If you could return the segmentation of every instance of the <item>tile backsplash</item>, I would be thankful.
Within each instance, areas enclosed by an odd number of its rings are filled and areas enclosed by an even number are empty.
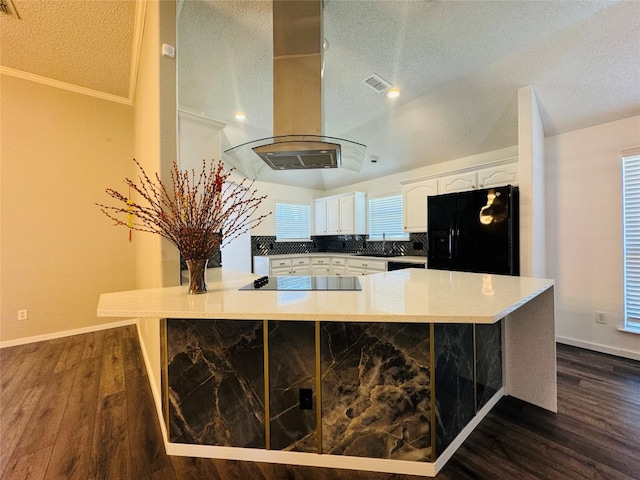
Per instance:
[[[301,242],[276,242],[276,236],[251,236],[252,256],[309,253],[320,252],[353,253],[379,253],[382,249],[382,241],[369,241],[366,235],[355,235],[337,236],[313,236],[311,241]],[[427,256],[427,233],[411,233],[409,241],[386,241],[386,251],[396,253],[400,255]]]

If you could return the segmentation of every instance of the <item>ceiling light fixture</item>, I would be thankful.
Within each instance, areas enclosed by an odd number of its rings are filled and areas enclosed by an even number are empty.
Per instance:
[[[400,93],[399,89],[395,88],[392,88],[392,89],[388,91],[386,95],[388,99],[389,98],[397,98],[400,94]]]
[[[246,120],[246,114],[243,112],[237,112],[234,114],[234,118],[237,120],[242,121]]]

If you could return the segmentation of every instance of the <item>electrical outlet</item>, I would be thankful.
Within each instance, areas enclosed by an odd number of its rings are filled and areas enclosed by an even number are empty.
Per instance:
[[[23,321],[28,319],[28,310],[26,309],[22,310],[19,310],[18,313],[18,320]]]
[[[595,322],[599,324],[605,324],[607,323],[606,314],[605,312],[599,311],[595,311]]]
[[[306,388],[300,388],[299,391],[299,405],[300,409],[307,410],[313,410],[312,389]]]

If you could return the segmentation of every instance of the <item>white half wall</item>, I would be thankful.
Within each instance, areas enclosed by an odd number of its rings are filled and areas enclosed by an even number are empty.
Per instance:
[[[546,278],[546,261],[545,218],[546,214],[544,182],[545,154],[544,150],[545,142],[544,131],[536,96],[532,87],[528,86],[518,89],[518,126],[520,213],[520,272],[522,276]]]
[[[546,197],[547,276],[556,280],[556,333],[560,342],[636,359],[640,358],[640,335],[618,331],[623,323],[624,303],[623,290],[622,178],[620,155],[622,151],[640,146],[640,115],[629,118],[546,138]],[[605,312],[607,324],[596,324],[594,317],[595,310]]]

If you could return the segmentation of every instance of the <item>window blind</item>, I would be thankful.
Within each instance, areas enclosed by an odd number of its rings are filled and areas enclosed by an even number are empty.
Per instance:
[[[384,233],[387,240],[408,240],[410,235],[403,230],[403,204],[401,195],[392,195],[369,199],[369,239],[382,239]]]
[[[306,204],[300,204],[276,201],[275,207],[276,225],[276,240],[310,240],[310,205]]]
[[[640,154],[623,157],[623,214],[624,236],[624,286],[625,308],[625,328],[640,331]]]

